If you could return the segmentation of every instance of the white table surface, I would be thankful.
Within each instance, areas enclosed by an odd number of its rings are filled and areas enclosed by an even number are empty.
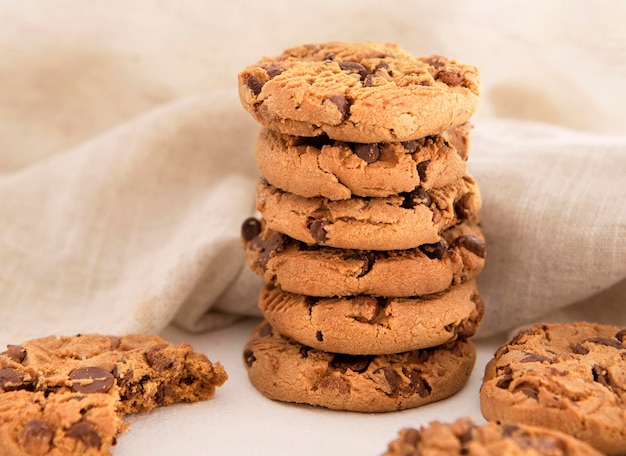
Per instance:
[[[506,341],[505,336],[475,341],[478,351],[476,366],[466,386],[451,398],[415,409],[381,414],[342,412],[316,407],[277,402],[265,398],[249,383],[242,358],[242,348],[258,320],[248,319],[223,329],[203,334],[190,334],[173,327],[167,328],[161,335],[173,342],[188,342],[198,351],[205,353],[213,361],[220,361],[230,377],[209,401],[193,404],[178,404],[129,417],[130,427],[120,437],[112,452],[114,456],[233,455],[380,455],[402,427],[422,425],[434,420],[451,421],[463,416],[469,416],[480,422],[484,422],[479,409],[479,390],[485,366],[499,346]]]

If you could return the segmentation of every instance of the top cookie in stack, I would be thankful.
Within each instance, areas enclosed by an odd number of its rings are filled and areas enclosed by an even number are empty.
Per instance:
[[[270,325],[252,333],[244,358],[252,381],[264,394],[277,399],[351,410],[379,411],[413,407],[448,396],[460,388],[472,369],[475,354],[469,340],[483,317],[483,307],[474,279],[484,267],[485,246],[478,218],[481,200],[477,185],[466,169],[469,146],[470,119],[479,101],[477,69],[439,56],[416,58],[392,43],[328,43],[292,47],[276,57],[265,58],[239,73],[239,88],[242,104],[262,126],[255,148],[256,162],[262,176],[257,187],[257,208],[263,218],[246,220],[241,229],[250,267],[267,281],[258,303]],[[283,366],[297,366],[300,373],[328,368],[340,379],[308,379],[294,392],[289,367],[277,367],[277,362]],[[432,361],[435,353],[460,369],[453,378],[438,378]],[[368,366],[382,376],[388,387],[375,386],[367,393]],[[417,367],[390,360],[397,354],[429,349],[426,354],[405,355],[419,363]],[[352,388],[360,390],[359,397],[343,398]],[[304,365],[328,358],[322,366]],[[358,378],[345,378],[348,372],[358,372]],[[286,350],[284,344],[306,347]]]

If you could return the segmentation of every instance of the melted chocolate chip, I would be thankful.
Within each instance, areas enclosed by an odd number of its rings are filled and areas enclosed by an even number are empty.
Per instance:
[[[251,367],[256,360],[256,358],[253,351],[249,349],[245,349],[247,350],[244,350],[243,355],[244,361],[248,367]]]
[[[471,215],[470,211],[466,206],[466,201],[469,195],[464,195],[460,200],[454,203],[454,209],[456,217],[459,221],[464,221],[469,219]]]
[[[389,394],[393,396],[398,392],[400,384],[400,377],[398,373],[396,373],[391,367],[385,366],[377,369],[372,373],[375,374],[382,372],[383,376],[384,376],[385,380],[389,386],[390,392]]]
[[[269,260],[274,252],[280,252],[288,242],[288,238],[284,235],[282,233],[274,232],[265,240],[260,236],[255,237],[250,243],[250,247],[258,252],[258,257],[255,263],[264,271],[266,270]]]
[[[245,242],[249,242],[261,233],[261,224],[260,220],[259,220],[254,217],[249,217],[242,223],[241,230],[241,236]]]
[[[403,368],[403,374],[409,379],[410,383],[403,389],[403,393],[409,395],[418,394],[422,398],[427,397],[431,392],[431,388],[427,381],[422,377],[420,372],[412,369]]]
[[[457,330],[457,334],[458,338],[462,340],[471,337],[476,333],[478,326],[477,322],[471,319],[469,319],[461,322]]]
[[[481,239],[476,236],[470,235],[465,235],[457,238],[452,242],[451,247],[458,247],[464,248],[470,252],[481,258],[485,258],[486,254],[485,245]]]
[[[446,84],[450,86],[456,86],[460,85],[463,81],[463,76],[458,68],[450,67],[443,70],[438,71],[436,78],[440,80]]]
[[[356,155],[367,163],[370,164],[375,162],[379,159],[380,155],[380,147],[376,144],[354,144],[352,148],[355,155]]]
[[[54,436],[54,431],[46,421],[34,419],[26,423],[20,433],[18,438],[22,448],[30,454],[45,454],[49,452],[51,443]]]
[[[401,206],[406,209],[412,209],[418,205],[423,204],[430,207],[432,200],[427,191],[420,187],[418,187],[410,192],[406,192],[399,194],[404,198],[403,202]]]
[[[597,364],[595,364],[592,368],[593,377],[595,381],[601,384],[606,387],[610,387],[609,378],[608,378],[606,370]]]
[[[322,332],[318,330],[315,335],[317,341],[322,342],[324,340]]]
[[[589,350],[584,347],[579,343],[575,346],[574,351],[574,352],[581,355],[585,355],[589,353]]]
[[[10,368],[2,368],[0,371],[0,389],[7,391],[13,391],[17,390],[24,389],[29,385],[25,380],[26,374],[14,369]]]
[[[323,242],[327,239],[325,227],[331,223],[324,220],[316,220],[309,224],[308,228],[313,238],[317,242]]]
[[[538,398],[538,391],[532,388],[526,387],[515,389],[528,397],[532,399],[537,400]]]
[[[96,428],[91,424],[84,420],[82,420],[72,425],[66,432],[66,435],[81,442],[86,448],[100,448],[101,444],[101,439],[97,432]]]
[[[505,424],[501,426],[502,434],[504,437],[508,437],[516,433],[522,429],[518,426],[514,424]]]
[[[418,146],[418,142],[415,140],[409,140],[411,141],[406,141],[401,143],[407,153],[411,154],[415,152],[416,151]]]
[[[618,349],[625,349],[626,347],[625,347],[619,342],[618,341],[607,338],[601,337],[596,337],[592,338],[589,338],[582,342],[589,342],[600,345],[611,347]]]
[[[546,362],[550,364],[552,363],[552,359],[551,358],[546,356],[533,353],[529,353],[526,357],[519,361],[522,363],[536,362],[543,363],[541,362]]]
[[[311,350],[311,347],[310,347],[303,345],[302,345],[299,350],[299,354],[304,358],[308,358],[309,351]]]
[[[171,386],[164,384],[158,386],[154,399],[156,403],[160,405],[165,405],[169,403],[174,394],[174,390]]]
[[[502,377],[497,381],[496,386],[497,387],[503,389],[508,389],[508,388],[511,383],[513,379],[512,372],[512,368],[511,370],[510,366],[506,366],[503,370],[503,377]]]
[[[366,77],[367,73],[367,69],[362,65],[356,62],[345,61],[347,62],[339,62],[339,66],[341,70],[351,72],[355,72],[359,74],[362,79]]]
[[[272,79],[283,72],[284,70],[283,68],[273,63],[267,67],[266,72],[268,75],[270,79]]]
[[[626,336],[626,328],[624,328],[617,332],[614,337],[618,340],[622,342],[624,342],[624,340]]]
[[[14,361],[18,363],[22,363],[25,358],[27,353],[25,349],[18,345],[7,345],[7,351],[0,353],[0,355],[4,355],[8,357]]]
[[[246,84],[251,90],[255,96],[259,95],[262,89],[264,84],[257,76],[253,75],[249,75],[247,79],[246,80]]]
[[[348,116],[349,110],[349,104],[348,100],[345,96],[341,95],[334,95],[329,97],[328,96],[328,100],[335,104],[340,113],[341,113],[342,117],[341,121],[343,122]]]
[[[419,177],[421,182],[427,182],[427,176],[426,172],[431,162],[430,160],[426,160],[417,164],[416,167]]]
[[[259,337],[265,337],[270,336],[273,334],[273,330],[272,326],[268,323],[267,322],[260,328],[259,333]]]
[[[430,259],[433,260],[441,260],[445,255],[447,251],[447,247],[445,241],[440,241],[433,244],[425,244],[418,247],[420,251]]]
[[[344,373],[348,369],[358,373],[361,373],[367,370],[372,359],[372,356],[356,355],[338,354],[334,354],[333,358],[330,362],[330,366],[335,369],[337,369]]]
[[[163,371],[169,369],[173,366],[175,362],[175,358],[165,350],[167,346],[162,344],[150,348],[146,353],[146,357],[149,365],[153,368],[158,371]]]
[[[357,255],[356,258],[361,260],[363,263],[361,270],[357,277],[358,278],[365,276],[371,269],[374,264],[375,260],[375,255],[372,253]]]
[[[109,391],[115,383],[115,378],[111,373],[99,367],[80,367],[70,372],[69,379],[72,383],[71,389],[75,392],[87,394],[96,393],[104,393]]]

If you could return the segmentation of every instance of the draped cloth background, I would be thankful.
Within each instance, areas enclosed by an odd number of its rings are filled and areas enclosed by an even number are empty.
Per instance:
[[[240,222],[254,213],[256,171],[252,149],[258,127],[238,103],[235,75],[245,66],[292,45],[318,41],[395,41],[416,55],[443,54],[480,67],[483,97],[474,122],[469,168],[478,181],[485,203],[480,215],[488,242],[487,265],[478,282],[488,310],[479,335],[486,336],[537,320],[584,319],[626,325],[626,31],[626,5],[620,2],[544,1],[469,2],[381,1],[253,2],[153,1],[0,0],[0,331],[1,345],[50,334],[157,332],[172,322],[195,332],[222,326],[243,315],[257,315],[256,297],[262,282],[247,269],[239,237]]]

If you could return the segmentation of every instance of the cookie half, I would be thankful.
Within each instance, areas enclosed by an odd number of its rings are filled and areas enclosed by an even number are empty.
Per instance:
[[[251,383],[264,395],[275,400],[320,406],[332,409],[365,412],[385,412],[413,408],[446,398],[459,391],[467,382],[475,362],[475,348],[469,340],[458,340],[439,347],[412,351],[398,354],[371,356],[358,356],[335,354],[311,348],[296,342],[281,335],[266,322],[262,322],[253,332],[244,348],[243,357]]]
[[[306,198],[283,191],[271,185],[264,178],[260,179],[257,189],[257,209],[265,220],[269,228],[306,243],[346,249],[377,250],[402,250],[439,242],[441,233],[452,226],[475,217],[480,209],[482,202],[477,182],[467,173],[463,178],[451,185],[426,191],[420,187],[410,192],[383,198],[368,198],[354,197],[348,200],[332,201],[325,198]]]
[[[260,123],[267,128],[296,136],[316,136],[325,134],[334,139],[364,143],[408,141],[439,133],[453,126],[463,124],[472,116],[478,106],[479,94],[479,76],[476,68],[439,56],[433,56],[416,58],[396,44],[379,42],[359,43],[330,42],[293,47],[274,57],[266,57],[243,70],[238,76],[239,92],[242,105]]]
[[[520,332],[509,342],[499,349],[486,367],[483,385],[480,392],[481,410],[485,419],[505,423],[522,423],[548,427],[568,433],[588,443],[606,454],[626,454],[626,335],[626,329],[584,322],[567,324],[539,324]]]
[[[116,442],[116,438],[126,426],[117,412],[118,399],[107,393],[84,394],[72,392],[46,395],[42,392],[35,392],[22,390],[0,393],[0,453],[8,456],[43,455],[92,456],[107,455]]]
[[[212,397],[216,388],[226,382],[227,376],[220,363],[211,363],[205,355],[194,351],[188,344],[174,345],[157,336],[136,334],[118,337],[92,334],[66,337],[50,337],[32,340],[18,345],[10,345],[5,352],[0,353],[0,395],[9,391],[41,391],[47,395],[72,392],[84,394],[107,393],[119,398],[117,407],[119,413],[124,414],[150,410],[156,407],[177,402],[194,402]]]
[[[409,192],[420,186],[425,190],[446,186],[462,178],[466,170],[470,126],[465,124],[440,134],[405,142],[365,144],[330,140],[326,137],[309,138],[286,135],[267,129],[262,129],[257,139],[255,149],[256,163],[262,175],[273,185],[285,191],[305,197],[325,197],[331,200],[347,199],[352,196],[385,197],[403,192]]]
[[[376,297],[363,295],[351,297],[317,298],[290,293],[268,285],[260,293],[259,306],[266,319],[275,330],[305,345],[325,351],[358,355],[395,353],[435,346],[460,338],[467,338],[474,335],[484,315],[484,306],[474,279],[440,293],[413,298]]]
[[[389,443],[385,456],[426,455],[496,455],[519,456],[539,455],[562,456],[603,456],[600,452],[585,443],[559,431],[534,426],[510,424],[500,425],[493,423],[477,425],[469,418],[462,418],[452,423],[431,422],[428,426],[423,426],[419,429],[407,428],[401,430],[397,439]]]
[[[408,297],[436,293],[475,277],[483,270],[486,252],[483,234],[476,219],[469,220],[443,232],[438,242],[406,250],[376,251],[341,249],[309,245],[267,228],[263,220],[248,218],[242,225],[242,236],[249,267],[264,278],[265,282],[279,287],[292,293],[314,296],[350,296],[362,294],[392,297]]]

